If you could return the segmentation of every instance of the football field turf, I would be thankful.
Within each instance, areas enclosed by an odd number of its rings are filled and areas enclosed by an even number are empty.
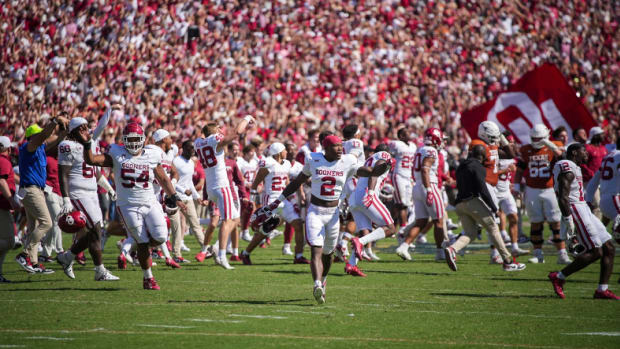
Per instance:
[[[395,239],[382,240],[378,246],[379,262],[362,262],[361,267],[369,276],[365,278],[356,278],[343,274],[343,264],[334,264],[327,282],[327,303],[318,306],[312,295],[312,283],[308,265],[293,265],[290,257],[281,256],[281,237],[268,249],[257,249],[252,257],[255,266],[244,266],[234,262],[235,270],[227,271],[215,265],[212,259],[183,266],[182,270],[172,270],[159,260],[153,271],[162,291],[143,291],[140,267],[129,266],[127,271],[116,270],[116,237],[108,241],[104,257],[106,266],[122,280],[115,282],[95,282],[90,257],[86,266],[75,265],[76,280],[67,279],[58,265],[48,265],[56,271],[53,275],[30,275],[20,270],[13,259],[17,251],[10,252],[4,265],[5,276],[15,283],[0,285],[0,348],[54,348],[67,346],[81,348],[139,347],[160,348],[194,348],[199,346],[220,348],[323,347],[359,348],[500,347],[540,348],[620,348],[620,302],[593,300],[592,296],[598,280],[598,263],[571,277],[565,286],[566,300],[556,298],[547,277],[548,271],[559,270],[552,247],[545,247],[547,264],[528,265],[524,272],[504,273],[499,265],[489,265],[487,245],[479,244],[458,260],[459,272],[451,272],[445,263],[436,263],[430,245],[420,246],[412,262],[404,262],[392,253]],[[617,260],[610,288],[620,294],[618,279],[619,264]],[[192,237],[186,237],[192,250],[186,257],[193,256],[199,248]],[[69,234],[63,237],[68,244]]]

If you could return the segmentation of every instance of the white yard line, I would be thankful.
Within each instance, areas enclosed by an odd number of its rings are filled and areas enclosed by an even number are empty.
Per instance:
[[[124,330],[120,331],[110,330],[101,331],[85,330],[48,330],[26,329],[0,329],[0,333],[54,333],[89,334],[98,333],[120,335],[134,335],[138,336],[155,335],[169,336],[171,335],[197,337],[195,336],[237,337],[273,338],[318,341],[339,341],[348,342],[352,341],[361,342],[392,343],[407,343],[429,345],[456,346],[495,347],[513,347],[526,348],[549,349],[589,349],[589,347],[574,347],[560,346],[534,345],[514,343],[471,342],[462,340],[456,341],[437,341],[409,338],[356,337],[318,336],[308,336],[283,334],[251,333],[215,332],[211,333],[205,332],[180,332],[128,331]]]
[[[563,333],[563,335],[581,335],[600,336],[609,336],[620,337],[620,332],[585,332],[581,333]]]
[[[230,317],[243,317],[248,318],[267,319],[276,319],[280,320],[283,319],[287,319],[288,317],[279,316],[265,315],[256,315],[236,314],[229,314]]]
[[[27,346],[24,345],[14,345],[0,344],[0,348],[22,348]]]
[[[71,341],[75,339],[73,338],[67,338],[57,337],[39,336],[34,336],[32,337],[25,337],[25,339],[47,340],[62,341]]]
[[[187,326],[171,325],[167,325],[147,324],[138,324],[137,326],[145,327],[160,328],[182,329],[186,329],[195,328],[194,326]]]
[[[207,319],[187,319],[188,321],[199,322],[212,322],[231,323],[243,323],[246,321],[242,320],[225,320]]]
[[[307,314],[326,315],[333,315],[333,313],[327,312],[319,312],[311,311],[293,310],[276,310],[276,312],[285,313],[296,313]]]

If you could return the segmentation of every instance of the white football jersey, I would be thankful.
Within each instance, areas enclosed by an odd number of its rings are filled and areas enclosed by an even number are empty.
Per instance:
[[[86,164],[83,157],[83,145],[73,140],[63,140],[58,146],[58,165],[71,166],[68,176],[69,187],[68,189],[70,198],[75,199],[81,198],[87,196],[97,195],[97,179],[95,173],[95,168]]]
[[[243,157],[237,157],[236,161],[237,165],[243,176],[247,186],[251,186],[253,182],[257,172],[258,168],[258,163],[255,159],[251,159],[248,163]]]
[[[602,161],[600,170],[601,174],[600,183],[600,190],[601,194],[616,194],[620,193],[620,150],[613,150],[611,153],[604,157]]]
[[[307,159],[302,171],[303,173],[311,178],[311,195],[326,201],[332,201],[339,200],[344,186],[348,178],[354,175],[359,167],[355,156],[348,154],[343,154],[339,160],[330,162],[326,160],[323,153],[312,153]]]
[[[154,170],[163,160],[164,156],[164,152],[159,148],[144,148],[140,155],[133,155],[127,151],[125,147],[116,144],[112,144],[108,153],[113,159],[113,165],[115,184],[117,196],[117,205],[121,206],[132,205],[150,205],[157,201],[153,187],[153,183],[155,179]]]
[[[228,179],[225,162],[225,152],[223,148],[217,153],[217,146],[224,136],[220,134],[215,134],[205,138],[199,138],[195,140],[195,151],[205,171],[206,185],[208,190],[214,190],[229,187],[230,184]]]
[[[173,159],[173,164],[177,170],[179,177],[178,181],[175,188],[177,193],[182,200],[191,200],[193,195],[186,195],[184,191],[188,189],[195,193],[195,189],[192,176],[193,177],[195,165],[194,161],[191,159],[186,159],[182,156],[178,156]]]
[[[163,159],[161,165],[165,172],[169,179],[170,178],[173,159],[177,156],[178,152],[178,148],[174,143],[171,148],[168,152],[164,152],[160,147],[154,144],[150,144],[145,146],[145,148],[155,148],[155,150],[161,150],[164,154]],[[159,198],[162,194],[162,188],[156,179],[153,184],[154,191],[155,195]]]
[[[357,185],[352,196],[355,197],[351,199],[352,205],[357,204],[357,205],[361,204],[363,199],[367,192],[368,187],[369,177],[360,177],[357,182]],[[375,153],[367,159],[364,165],[365,166],[373,168],[379,160],[383,160],[390,164],[391,164],[392,156],[388,153],[383,151],[381,152]],[[378,191],[382,188],[383,184],[389,173],[387,170],[385,173],[378,177],[374,188],[370,188],[373,190]]]
[[[499,192],[504,193],[510,191],[510,186],[512,179],[512,174],[513,173],[510,172],[499,175],[498,183],[496,187]],[[499,159],[499,170],[503,170],[507,168],[512,164],[516,164],[515,159]]]
[[[585,203],[584,196],[583,180],[581,168],[572,161],[568,160],[559,160],[555,165],[553,169],[554,183],[554,189],[556,193],[559,193],[559,183],[558,178],[561,172],[562,173],[572,172],[575,177],[570,186],[570,191],[568,197],[570,203]]]
[[[343,149],[345,154],[352,154],[357,158],[357,162],[359,166],[363,166],[365,162],[365,156],[363,142],[359,139],[353,138],[343,142]]]
[[[303,165],[299,162],[298,161],[294,161],[294,162],[291,166],[291,168],[289,172],[289,180],[293,180],[301,173],[303,169]]]
[[[395,174],[403,177],[408,179],[412,179],[412,170],[414,159],[417,149],[416,145],[412,143],[405,143],[399,140],[394,140],[389,143],[390,150],[395,159],[396,163],[394,170],[393,170]]]
[[[269,198],[268,202],[270,202],[280,196],[280,195],[288,183],[289,173],[291,169],[291,165],[289,161],[285,159],[280,165],[273,157],[269,156],[260,161],[259,168],[265,168],[268,170],[268,174],[264,179],[264,194],[268,196]]]
[[[430,175],[430,183],[438,184],[438,166],[439,160],[437,150],[433,147],[425,145],[417,150],[415,154],[414,161],[414,179],[416,183],[415,185],[423,185],[422,176],[422,171],[423,163],[424,159],[430,157],[435,159],[431,167],[429,177]]]

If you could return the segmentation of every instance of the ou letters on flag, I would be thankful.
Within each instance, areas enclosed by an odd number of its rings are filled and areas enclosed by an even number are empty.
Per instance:
[[[569,137],[569,141],[572,141],[572,130],[581,127],[588,130],[597,124],[584,105],[576,95],[574,89],[570,87],[558,68],[551,64],[544,64],[523,75],[511,88],[501,93],[494,99],[463,112],[461,122],[463,126],[472,138],[477,138],[478,125],[485,120],[490,120],[496,122],[502,131],[506,129],[512,132],[518,142],[525,144],[530,143],[529,130],[536,124],[543,123],[551,130],[555,129],[560,126],[566,127]]]

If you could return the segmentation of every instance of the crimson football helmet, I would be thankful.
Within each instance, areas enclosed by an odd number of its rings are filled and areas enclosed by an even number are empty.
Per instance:
[[[424,133],[424,144],[430,146],[437,148],[441,147],[441,146],[443,142],[443,135],[440,129],[436,128],[428,128]]]
[[[144,145],[145,140],[145,136],[144,132],[142,128],[139,124],[134,122],[129,122],[123,130],[122,138],[124,145],[128,152],[134,155],[138,154],[142,149]]]
[[[250,219],[250,223],[253,230],[261,233],[266,236],[274,229],[280,224],[281,220],[274,212],[270,210],[266,207],[261,207],[254,213],[252,215]]]
[[[81,211],[75,210],[74,211],[61,215],[58,220],[58,225],[61,230],[67,233],[76,233],[82,229],[86,227],[86,217]]]

